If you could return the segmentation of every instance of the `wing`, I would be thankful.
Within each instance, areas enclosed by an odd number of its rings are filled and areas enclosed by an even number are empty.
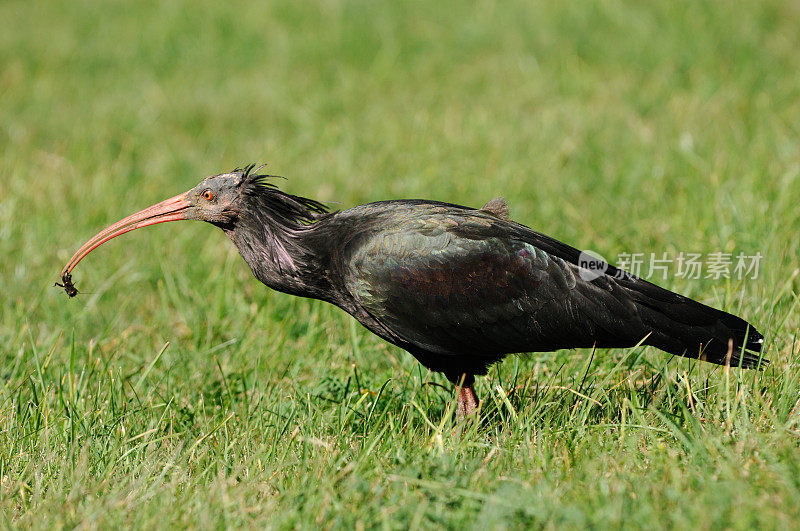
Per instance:
[[[426,205],[393,214],[359,244],[349,258],[347,286],[354,299],[376,320],[403,340],[427,352],[443,355],[465,355],[494,358],[506,353],[593,346],[627,346],[642,338],[635,339],[637,326],[627,326],[638,321],[634,305],[605,278],[587,281],[580,277],[578,267],[523,239],[515,224],[484,211],[450,208],[445,205]],[[618,334],[628,328],[623,339]]]

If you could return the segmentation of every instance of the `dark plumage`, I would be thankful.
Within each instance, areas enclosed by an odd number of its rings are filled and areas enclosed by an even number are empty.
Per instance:
[[[425,367],[444,373],[451,381],[464,387],[459,394],[460,413],[467,413],[477,403],[472,387],[474,376],[485,374],[488,367],[508,354],[582,347],[631,347],[642,342],[673,354],[698,358],[714,363],[750,368],[766,362],[760,356],[763,336],[745,320],[666,290],[611,266],[596,278],[586,281],[579,265],[579,250],[510,220],[504,200],[494,199],[480,209],[426,200],[382,201],[331,213],[319,202],[285,193],[250,168],[207,178],[193,189],[132,216],[104,230],[80,249],[62,272],[67,275],[87,253],[108,239],[141,226],[180,219],[196,219],[210,222],[225,230],[258,280],[277,291],[324,300],[343,308],[373,333],[413,354]]]

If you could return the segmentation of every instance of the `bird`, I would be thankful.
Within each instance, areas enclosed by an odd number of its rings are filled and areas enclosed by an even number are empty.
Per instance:
[[[495,197],[480,209],[432,200],[388,200],[332,211],[319,201],[287,193],[276,186],[274,176],[260,173],[260,168],[251,165],[205,178],[194,188],[131,215],[107,227],[85,243],[61,271],[62,284],[71,287],[71,272],[81,260],[103,243],[138,228],[178,220],[202,220],[218,227],[228,236],[256,278],[271,289],[291,295],[321,300],[339,307],[380,338],[407,351],[429,370],[442,373],[456,388],[458,418],[471,417],[480,404],[474,389],[475,379],[507,355],[581,348],[630,348],[644,343],[671,354],[734,367],[757,368],[769,363],[761,355],[764,339],[754,326],[743,319],[665,289],[607,263],[588,269],[579,250],[510,219],[506,200]]]

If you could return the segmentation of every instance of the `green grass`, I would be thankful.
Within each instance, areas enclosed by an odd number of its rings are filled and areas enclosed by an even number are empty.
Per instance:
[[[403,527],[653,527],[711,528],[796,527],[800,513],[800,373],[797,369],[800,247],[800,12],[796,3],[642,2],[368,2],[331,0],[315,6],[292,2],[8,2],[0,3],[0,374],[0,513],[7,526],[136,526]],[[650,348],[590,352],[581,350],[509,358],[478,383],[485,422],[457,428],[452,417],[453,396],[444,379],[421,368],[409,355],[376,339],[336,308],[271,292],[255,281],[222,232],[200,223],[168,224],[130,234],[94,252],[74,273],[83,295],[71,301],[51,285],[71,253],[94,232],[128,213],[190,188],[204,176],[262,160],[294,192],[347,206],[387,198],[422,197],[478,206],[497,194],[507,196],[514,219],[575,245],[613,257],[622,252],[761,252],[765,257],[755,281],[669,278],[660,284],[752,320],[767,336],[768,370],[741,372],[670,358]]]

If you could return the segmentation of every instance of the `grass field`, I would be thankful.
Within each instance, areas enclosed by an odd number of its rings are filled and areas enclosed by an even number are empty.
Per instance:
[[[800,10],[795,2],[453,2],[216,2],[7,2],[0,3],[0,424],[0,514],[6,527],[211,526],[445,528],[596,527],[797,528],[800,514],[800,374],[797,369],[800,289]],[[650,348],[594,352],[581,350],[509,358],[478,383],[484,422],[456,427],[451,388],[401,350],[385,344],[333,306],[271,292],[256,281],[222,232],[202,223],[165,224],[124,236],[93,253],[74,273],[82,296],[71,300],[52,285],[70,254],[98,229],[138,209],[190,188],[204,176],[252,162],[268,162],[288,191],[347,206],[380,199],[419,197],[479,206],[496,195],[507,196],[514,219],[577,246],[614,258],[624,252],[763,253],[757,279],[668,277],[659,284],[747,318],[766,334],[767,370],[743,372],[677,359]]]

